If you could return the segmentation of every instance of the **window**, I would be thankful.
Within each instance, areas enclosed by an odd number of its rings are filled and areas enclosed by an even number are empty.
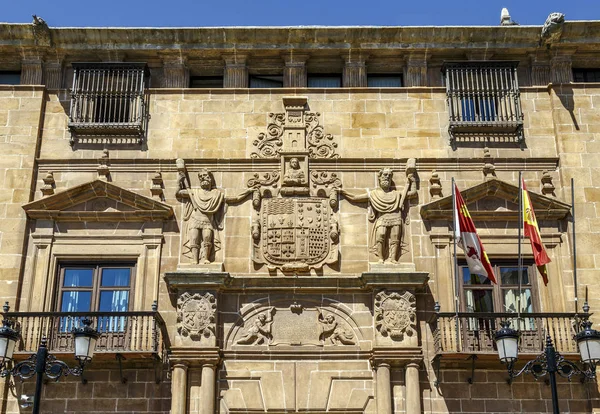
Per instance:
[[[73,63],[74,72],[73,85],[71,91],[71,101],[68,127],[76,135],[110,135],[141,136],[144,130],[146,118],[146,112],[145,91],[149,84],[149,73],[146,64],[142,63]]]
[[[591,69],[573,69],[573,74],[574,82],[600,82],[600,69],[595,68]]]
[[[338,88],[342,86],[342,76],[338,74],[309,74],[307,77],[307,86],[310,88]]]
[[[60,312],[71,312],[75,313],[95,311],[108,313],[113,312],[125,312],[130,310],[131,301],[130,297],[134,268],[133,264],[114,264],[80,265],[61,265],[60,272],[60,285],[58,295],[58,308]],[[100,317],[98,321],[98,329],[102,332],[119,332],[125,330],[125,317]],[[78,322],[79,318],[68,317],[61,320],[60,332],[69,332]]]
[[[250,75],[249,80],[249,88],[283,88],[283,75]]]
[[[449,131],[451,138],[455,139],[457,134],[464,133],[515,133],[518,140],[522,139],[523,117],[520,104],[520,97],[517,76],[517,70],[518,62],[490,61],[476,62],[446,62],[442,68],[445,78],[449,116]]]
[[[402,74],[367,74],[367,86],[371,88],[394,87],[402,87]]]
[[[190,78],[190,88],[223,88],[224,82],[224,78],[221,76],[195,76]]]
[[[5,85],[19,85],[20,83],[20,72],[16,71],[0,71],[0,84]]]
[[[522,266],[522,272],[520,301],[519,297],[519,269],[517,265],[509,262],[495,265],[494,270],[498,284],[494,286],[488,278],[484,276],[471,274],[468,267],[464,266],[460,267],[462,290],[464,292],[462,301],[463,311],[481,313],[516,313],[520,304],[521,313],[534,313],[537,302],[530,275],[535,275],[535,268],[531,266]],[[521,329],[532,330],[534,325],[532,319],[521,320]],[[470,329],[477,329],[479,324],[477,319],[473,318],[469,323]],[[517,322],[515,318],[512,325],[516,328]]]

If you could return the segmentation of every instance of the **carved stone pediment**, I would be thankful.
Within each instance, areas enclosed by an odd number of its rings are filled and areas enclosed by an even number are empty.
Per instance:
[[[166,220],[173,216],[173,211],[171,207],[153,199],[122,188],[114,184],[99,180],[95,180],[84,184],[79,185],[47,197],[24,205],[23,208],[29,218],[62,221],[111,222],[118,221],[157,221]]]
[[[518,220],[519,187],[494,178],[472,187],[461,191],[471,215],[476,220],[501,221],[514,221]],[[566,218],[570,213],[571,206],[555,199],[528,191],[538,220],[558,220]],[[420,212],[423,219],[429,220],[442,219],[453,220],[452,195],[443,198],[422,206]]]

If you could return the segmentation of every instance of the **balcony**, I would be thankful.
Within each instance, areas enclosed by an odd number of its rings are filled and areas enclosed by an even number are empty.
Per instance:
[[[80,312],[76,313],[64,312],[5,312],[3,316],[14,321],[14,327],[22,336],[15,355],[18,359],[18,354],[31,354],[36,352],[43,336],[47,338],[49,351],[54,354],[72,354],[74,349],[72,329],[81,325],[82,318],[89,317],[93,322],[91,326],[99,331],[101,335],[96,344],[95,355],[100,356],[104,354],[121,354],[133,357],[146,358],[163,356],[167,347],[165,343],[168,339],[164,321],[157,311],[141,311],[139,312]]]
[[[145,92],[149,84],[149,72],[145,63],[121,63],[73,63],[74,75],[71,97],[70,110],[68,126],[72,134],[71,144],[78,142],[110,142],[123,143],[142,142],[147,120],[147,105]]]
[[[472,355],[490,355],[497,359],[497,353],[494,340],[494,334],[499,329],[502,321],[511,321],[511,326],[515,329],[520,328],[521,334],[519,348],[519,354],[539,355],[544,349],[546,336],[548,332],[553,340],[557,351],[564,356],[579,354],[574,336],[578,329],[580,321],[575,313],[532,313],[522,314],[521,322],[517,323],[516,313],[458,313],[458,318],[456,313],[438,313],[433,326],[433,334],[436,354],[445,358],[452,357],[463,359]]]
[[[523,138],[523,116],[520,101],[520,95],[517,77],[517,68],[518,62],[506,61],[470,61],[466,62],[446,62],[442,69],[445,79],[449,116],[449,134],[452,141],[475,139],[482,136],[488,139],[495,137],[502,142],[516,140],[520,142]]]

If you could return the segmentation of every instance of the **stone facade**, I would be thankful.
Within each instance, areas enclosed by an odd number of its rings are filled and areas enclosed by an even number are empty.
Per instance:
[[[524,376],[507,385],[507,374],[490,344],[486,347],[480,320],[467,316],[462,339],[448,313],[455,312],[451,202],[452,178],[462,191],[492,262],[515,267],[518,248],[518,177],[522,172],[540,223],[542,239],[550,257],[548,287],[531,267],[532,311],[537,313],[575,313],[587,300],[593,312],[600,307],[598,286],[600,175],[595,163],[600,151],[600,83],[573,83],[572,70],[599,68],[600,22],[565,22],[560,42],[539,48],[540,27],[165,29],[49,29],[50,42],[40,42],[29,25],[6,25],[0,70],[21,69],[22,85],[0,85],[0,189],[0,300],[11,303],[11,318],[28,311],[50,316],[60,309],[64,266],[128,263],[133,270],[127,312],[149,312],[156,300],[158,312],[130,317],[125,328],[104,328],[103,336],[119,344],[104,343],[85,372],[87,385],[68,378],[45,386],[43,412],[127,412],[216,413],[265,412],[360,413],[549,412],[549,387]],[[133,141],[110,133],[71,141],[70,119],[72,63],[91,61],[147,62],[150,88],[145,91],[147,129]],[[523,114],[523,141],[501,138],[492,130],[465,140],[451,140],[446,90],[440,69],[445,61],[491,60],[518,60],[519,101]],[[585,413],[600,409],[597,382],[558,382],[562,411]],[[28,412],[17,404],[18,395],[32,393],[32,380],[22,384],[4,380],[0,412]],[[569,360],[577,360],[571,325],[573,314],[552,327],[559,348]],[[570,223],[571,179],[575,180],[578,294],[574,291],[572,227]],[[404,87],[367,87],[370,74],[403,73]],[[309,75],[339,73],[342,88],[306,88]],[[282,76],[282,88],[248,88],[249,76]],[[188,88],[191,79],[221,76],[224,88]],[[18,359],[37,347],[35,336],[24,337]],[[59,318],[54,330],[30,323],[58,340],[64,332]],[[521,245],[526,263],[533,263],[528,240]],[[481,347],[476,353],[458,347],[464,341]],[[499,287],[495,292],[497,304],[508,305]],[[467,310],[466,296],[459,287],[461,312]],[[65,348],[50,350],[72,363]],[[176,39],[186,39],[186,48],[172,49]],[[161,328],[146,328],[146,316]],[[392,178],[389,189],[380,177]],[[115,354],[126,357],[117,365]]]

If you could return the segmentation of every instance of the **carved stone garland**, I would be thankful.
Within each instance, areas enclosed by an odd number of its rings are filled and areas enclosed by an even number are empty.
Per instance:
[[[381,335],[390,337],[395,340],[401,341],[405,336],[412,336],[416,334],[416,299],[415,295],[407,291],[402,294],[395,292],[389,292],[384,290],[378,293],[375,297],[375,321],[376,329],[380,331]]]
[[[189,338],[193,340],[198,340],[203,336],[207,338],[215,334],[215,314],[217,306],[215,297],[210,293],[201,294],[185,292],[179,298],[177,302],[177,332],[183,337]]]

